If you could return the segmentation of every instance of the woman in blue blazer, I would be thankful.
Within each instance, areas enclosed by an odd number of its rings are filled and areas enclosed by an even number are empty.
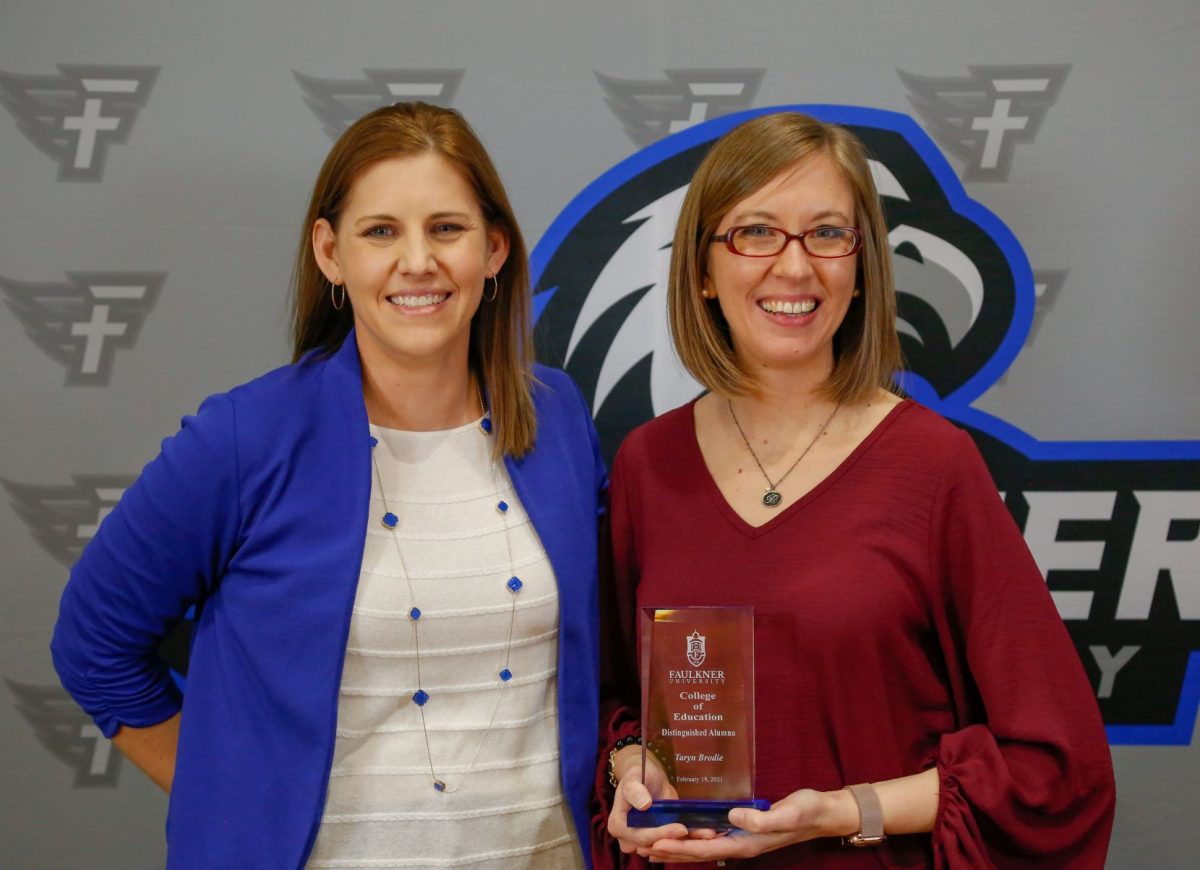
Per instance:
[[[586,866],[587,801],[595,768],[597,705],[596,528],[606,476],[586,404],[567,375],[532,364],[528,277],[524,245],[504,189],[481,143],[458,113],[416,102],[379,109],[353,124],[334,146],[318,176],[295,269],[294,363],[204,402],[126,493],[73,569],[51,648],[62,682],[108,737],[169,793],[168,866],[249,868],[449,865],[549,867]],[[161,641],[193,606],[195,614],[185,700],[156,652]]]

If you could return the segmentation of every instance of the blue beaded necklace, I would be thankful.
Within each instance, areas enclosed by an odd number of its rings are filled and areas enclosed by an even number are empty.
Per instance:
[[[496,461],[490,461],[497,511],[502,519],[509,565],[508,577],[503,584],[511,594],[510,624],[503,662],[497,672],[498,683],[495,702],[488,726],[481,738],[471,762],[459,783],[452,788],[435,773],[425,715],[425,706],[434,699],[424,688],[421,674],[420,631],[419,627],[422,613],[417,604],[410,577],[396,531],[400,519],[390,508],[374,449],[379,441],[371,437],[372,464],[384,511],[381,520],[382,525],[390,531],[412,604],[408,612],[415,653],[417,687],[410,699],[418,708],[433,788],[440,793],[451,793],[460,789],[471,773],[492,730],[503,696],[505,687],[514,677],[510,666],[515,624],[516,600],[524,584],[516,574],[508,518],[509,505],[501,498],[502,489]],[[492,424],[489,413],[480,394],[479,399],[483,415],[478,426],[483,435],[488,438],[492,432]]]

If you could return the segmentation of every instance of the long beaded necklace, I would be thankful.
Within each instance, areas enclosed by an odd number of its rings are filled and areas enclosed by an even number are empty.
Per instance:
[[[783,475],[773,482],[769,477],[754,451],[736,415],[731,400],[727,399],[727,403],[731,417],[748,451],[767,483],[767,489],[762,498],[763,505],[772,508],[776,507],[782,502],[782,497],[777,488],[790,474],[813,447],[835,417],[841,406],[840,401],[813,438]]]
[[[509,505],[501,498],[502,489],[495,459],[491,459],[491,471],[497,512],[502,518],[509,569],[504,586],[511,595],[511,604],[507,643],[502,664],[497,672],[498,683],[495,702],[488,725],[461,780],[452,788],[437,774],[434,767],[424,708],[434,698],[424,688],[421,674],[420,631],[419,627],[422,613],[416,602],[411,580],[396,531],[400,519],[390,508],[374,449],[379,441],[371,437],[372,464],[384,511],[381,520],[382,525],[390,531],[408,591],[411,604],[408,613],[415,653],[417,689],[409,698],[418,708],[433,788],[440,793],[452,793],[461,788],[471,774],[494,725],[506,686],[513,677],[510,662],[515,624],[516,600],[524,584],[516,574],[508,517]],[[477,426],[486,438],[493,432],[490,415],[480,395],[479,400],[483,415]]]

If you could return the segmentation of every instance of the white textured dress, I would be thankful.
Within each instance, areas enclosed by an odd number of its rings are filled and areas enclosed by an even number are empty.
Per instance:
[[[553,569],[501,463],[492,464],[490,440],[475,423],[443,432],[407,432],[371,426],[379,475],[373,475],[370,516],[340,690],[335,752],[324,813],[309,868],[465,867],[476,868],[582,868],[582,855],[560,781],[556,688],[558,595]],[[420,686],[430,697],[422,709],[411,700],[419,685],[411,607],[419,607]],[[394,531],[383,527],[384,495],[398,521]],[[516,595],[506,585],[515,574],[523,584]],[[507,656],[512,679],[499,679]],[[433,789],[434,776],[447,784],[445,793]],[[501,499],[509,506],[504,515],[496,509]]]

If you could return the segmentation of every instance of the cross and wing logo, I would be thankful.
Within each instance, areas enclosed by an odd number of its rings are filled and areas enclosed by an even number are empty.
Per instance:
[[[29,338],[52,359],[67,367],[65,384],[83,386],[106,385],[110,379],[117,349],[131,348],[136,342],[143,324],[156,302],[166,278],[166,273],[67,272],[67,283],[19,282],[0,276],[0,289],[9,308],[23,325]]]
[[[69,485],[47,485],[25,484],[5,480],[1,481],[8,493],[16,512],[29,528],[35,541],[51,556],[68,568],[78,560],[85,546],[134,480],[132,475],[73,474]]]
[[[661,80],[637,80],[616,78],[595,72],[595,76],[605,93],[608,105],[620,120],[628,136],[639,146],[646,146],[666,136],[712,118],[746,109],[752,105],[767,70],[761,69],[704,69],[664,70],[666,78]]]
[[[103,175],[110,146],[126,142],[141,110],[145,105],[159,72],[159,67],[128,66],[69,65],[59,64],[59,75],[29,75],[0,72],[0,100],[14,117],[22,134],[41,151],[59,163],[58,179],[62,181],[99,181]]]
[[[293,75],[303,91],[304,101],[321,123],[327,135],[335,140],[355,121],[370,111],[401,101],[418,100],[445,107],[451,107],[465,73],[465,69],[365,69],[363,79],[326,79],[309,76],[293,70]]]
[[[27,684],[8,679],[4,680],[16,701],[18,711],[33,730],[38,743],[75,772],[74,788],[116,787],[121,765],[121,753],[113,751],[111,743],[61,687]]]
[[[995,181],[1008,179],[1016,145],[1034,141],[1050,108],[1058,98],[1072,65],[1062,65],[1010,65],[968,66],[970,75],[963,77],[932,77],[917,75],[897,69],[897,73],[910,92],[910,101],[932,136],[942,147],[966,163],[966,181]]]

